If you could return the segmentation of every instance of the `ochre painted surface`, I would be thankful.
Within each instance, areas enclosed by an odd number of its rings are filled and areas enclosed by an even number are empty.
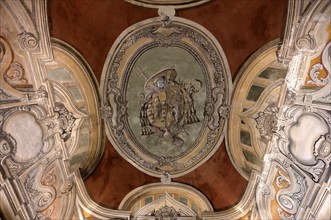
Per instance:
[[[92,68],[97,78],[100,79],[104,62],[112,45],[121,32],[135,23],[158,15],[157,10],[139,7],[120,0],[50,0],[49,5],[49,13],[51,32],[51,36],[64,40],[80,51]],[[287,0],[278,0],[274,1],[266,0],[214,0],[206,4],[194,8],[177,11],[178,16],[186,18],[201,24],[213,34],[222,46],[229,63],[233,78],[241,66],[250,54],[269,41],[282,36],[287,8]],[[139,171],[119,155],[107,140],[105,155],[96,170],[85,182],[88,192],[96,202],[106,207],[117,208],[124,196],[135,188],[149,183],[158,182],[157,178],[151,177]],[[238,203],[248,183],[234,169],[226,153],[224,143],[217,152],[204,164],[189,174],[173,180],[188,184],[198,189],[207,196],[216,210],[222,210]]]

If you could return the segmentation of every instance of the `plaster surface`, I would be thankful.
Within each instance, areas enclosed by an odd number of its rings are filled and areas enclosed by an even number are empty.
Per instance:
[[[270,1],[266,0],[238,0],[234,1],[224,0],[215,0],[194,8],[190,8],[177,11],[177,16],[186,18],[201,24],[213,34],[222,46],[229,63],[233,79],[241,66],[250,54],[269,41],[282,36],[285,23],[285,18],[287,10],[287,0]],[[97,78],[100,79],[103,66],[108,52],[118,35],[129,26],[135,23],[149,18],[158,16],[157,10],[138,7],[121,0],[101,1],[79,0],[51,0],[49,4],[49,12],[51,35],[67,42],[80,52],[91,66]],[[147,175],[136,169],[116,152],[107,140],[105,148],[105,153],[99,165],[89,178],[85,181],[86,187],[92,199],[101,205],[116,209],[125,195],[135,188],[150,183],[159,182],[159,179]],[[196,188],[206,195],[216,210],[223,210],[239,202],[248,182],[240,176],[232,165],[223,142],[217,152],[205,163],[192,172],[182,177],[173,180],[190,185]]]

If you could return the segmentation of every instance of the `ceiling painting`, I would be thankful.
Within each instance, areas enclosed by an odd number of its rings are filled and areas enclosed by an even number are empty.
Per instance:
[[[323,44],[323,45],[320,50],[311,57],[311,59],[310,63],[308,63],[309,66],[307,70],[308,74],[307,73],[306,77],[303,89],[304,88],[310,89],[314,90],[314,87],[322,88],[329,83],[331,76],[330,78],[331,68],[331,22],[323,32],[327,32],[328,34],[327,38]]]
[[[64,103],[69,99],[71,100],[72,106],[86,116],[86,119],[80,126],[79,132],[74,129],[70,132],[77,138],[68,138],[66,144],[71,154],[72,154],[71,165],[81,169],[82,177],[85,178],[92,172],[98,163],[103,153],[104,143],[103,126],[99,126],[101,122],[101,117],[99,109],[99,99],[98,84],[91,69],[82,56],[74,49],[69,45],[62,41],[57,39],[52,39],[52,48],[54,56],[54,61],[47,64],[47,77],[53,87],[56,94],[55,101],[59,103]],[[78,164],[77,161],[84,161],[84,164]],[[56,91],[61,90],[61,93]],[[77,144],[79,148],[76,147]]]
[[[164,183],[156,183],[150,184],[135,189],[128,194],[122,201],[119,207],[122,210],[128,210],[137,219],[154,219],[157,215],[166,217],[166,210],[172,217],[177,216],[178,219],[191,219],[202,218],[203,212],[208,211],[212,212],[213,209],[207,198],[201,193],[195,189],[187,185],[178,183],[162,184]]]
[[[253,54],[245,63],[239,73],[238,77],[235,82],[235,87],[232,99],[232,107],[230,112],[228,134],[227,147],[230,157],[232,157],[234,165],[241,174],[246,178],[248,178],[252,170],[257,170],[261,171],[263,167],[263,157],[266,151],[268,142],[271,140],[272,134],[275,131],[277,119],[276,115],[279,110],[278,102],[281,92],[281,88],[284,82],[287,66],[278,62],[276,54],[277,48],[280,42],[279,40],[274,40],[263,47]]]
[[[329,65],[330,59],[330,37],[329,33],[331,8],[327,1],[290,1],[286,32],[283,42],[276,40],[266,45],[251,56],[241,69],[235,84],[235,89],[231,99],[232,85],[227,61],[221,47],[210,33],[200,25],[186,19],[175,17],[174,8],[159,8],[160,17],[143,21],[128,28],[119,37],[111,49],[104,66],[101,84],[101,98],[98,93],[98,85],[88,64],[78,52],[62,41],[49,38],[46,1],[23,1],[1,0],[0,5],[0,84],[0,219],[88,219],[179,220],[200,219],[209,220],[232,219],[330,219],[331,110]],[[116,150],[137,168],[150,175],[160,177],[160,182],[142,185],[126,195],[117,209],[105,208],[90,199],[81,176],[87,177],[95,168],[103,154],[103,129],[100,116],[104,118],[106,134]],[[225,210],[214,211],[207,197],[191,186],[170,181],[174,178],[188,173],[206,161],[218,148],[226,135],[227,150],[235,167],[249,182],[239,203]],[[171,4],[198,4],[206,1],[172,0]],[[166,5],[163,0],[135,0],[140,3]]]
[[[297,14],[295,19],[289,19],[288,27],[297,27],[286,30],[287,36],[281,48],[293,48],[289,51],[280,50],[279,57],[287,58],[292,56],[279,101],[280,107],[277,116],[276,128],[270,142],[267,146],[264,162],[263,177],[257,187],[256,201],[259,208],[259,214],[262,219],[330,219],[330,211],[330,190],[326,190],[325,186],[330,184],[331,141],[330,137],[331,127],[331,115],[330,108],[331,100],[327,98],[330,94],[330,86],[329,77],[320,72],[322,78],[318,77],[320,69],[312,75],[317,76],[308,80],[315,81],[315,85],[307,87],[307,74],[312,71],[307,71],[311,64],[315,62],[315,58],[323,54],[329,43],[328,28],[330,24],[329,18],[331,14],[330,4],[325,1],[317,1],[307,5],[302,17]],[[296,11],[305,5],[295,0],[292,11]],[[325,78],[325,85],[317,85],[317,80],[321,80]],[[301,20],[299,24],[295,23],[299,17]],[[290,39],[294,40],[290,45]]]
[[[208,32],[201,26],[185,19],[163,15],[159,18],[144,21],[134,25],[122,33],[116,44],[112,47],[104,67],[102,79],[103,116],[105,119],[108,137],[118,152],[141,170],[151,175],[160,177],[165,174],[171,175],[173,177],[182,175],[195,168],[212,155],[219,146],[223,138],[223,131],[227,115],[231,88],[231,81],[227,63],[220,46]]]

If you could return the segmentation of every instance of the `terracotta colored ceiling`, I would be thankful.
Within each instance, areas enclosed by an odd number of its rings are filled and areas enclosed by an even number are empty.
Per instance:
[[[138,7],[121,0],[50,0],[49,5],[49,19],[51,31],[51,36],[65,41],[81,52],[92,68],[98,80],[100,79],[104,62],[112,45],[121,32],[135,23],[149,18],[158,16],[157,10]],[[211,32],[221,44],[229,63],[233,79],[241,66],[250,54],[266,43],[282,36],[284,27],[287,8],[287,0],[278,0],[274,1],[266,0],[214,0],[206,4],[194,8],[177,11],[177,16],[186,18],[201,24]],[[135,188],[150,183],[159,182],[159,179],[147,175],[138,170],[119,155],[113,148],[110,143],[106,140],[105,153],[98,167],[85,182],[86,187],[92,199],[105,207],[116,208],[125,195]],[[232,165],[223,143],[215,154],[204,164],[192,172],[182,177],[172,180],[190,185],[198,189],[207,196],[216,210],[222,210],[234,205],[239,202],[248,182],[238,174]]]

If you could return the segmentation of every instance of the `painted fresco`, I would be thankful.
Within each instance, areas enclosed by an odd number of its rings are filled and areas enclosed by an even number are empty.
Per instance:
[[[174,17],[170,15],[163,15],[159,18],[147,20],[134,25],[122,33],[116,44],[112,47],[103,70],[102,86],[103,102],[103,112],[108,132],[108,137],[118,152],[134,165],[146,173],[156,176],[180,176],[197,167],[200,163],[209,158],[219,146],[224,137],[223,130],[227,116],[229,100],[231,89],[231,80],[229,76],[228,65],[221,48],[211,35],[199,25],[187,20]]]
[[[206,99],[205,83],[203,73],[200,66],[191,54],[180,48],[172,47],[166,48],[154,48],[144,53],[135,63],[131,72],[132,77],[128,81],[127,93],[128,107],[128,121],[133,134],[139,143],[141,147],[145,149],[152,154],[166,156],[177,156],[189,149],[199,135],[203,117],[203,105]]]

